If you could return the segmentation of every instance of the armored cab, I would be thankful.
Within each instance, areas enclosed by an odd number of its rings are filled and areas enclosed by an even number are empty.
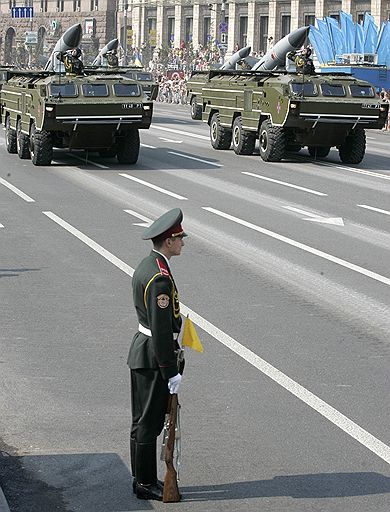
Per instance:
[[[312,156],[323,157],[327,156],[331,147],[338,147],[341,162],[355,165],[363,160],[366,145],[365,128],[381,129],[384,125],[387,117],[389,105],[381,101],[376,95],[373,86],[367,82],[342,74],[305,75],[294,73],[271,71],[226,71],[216,70],[203,74],[194,73],[190,81],[195,84],[198,75],[200,92],[202,112],[202,120],[209,124],[211,145],[216,149],[228,149],[232,145],[236,154],[252,154],[258,138],[261,158],[266,161],[280,161],[288,151],[297,151],[306,146]]]
[[[138,82],[118,73],[100,73],[95,70],[82,76],[56,74],[52,71],[28,72],[13,72],[1,91],[2,121],[6,130],[6,146],[9,153],[18,153],[19,157],[25,159],[31,158],[34,165],[50,165],[53,155],[53,148],[81,149],[99,152],[101,156],[117,157],[120,163],[133,164],[137,162],[140,146],[139,129],[149,129],[152,119],[153,103],[146,99]]]

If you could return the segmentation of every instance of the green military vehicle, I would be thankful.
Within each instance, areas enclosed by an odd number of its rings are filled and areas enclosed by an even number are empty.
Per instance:
[[[378,98],[371,84],[348,75],[335,73],[304,75],[285,71],[229,70],[212,70],[208,72],[194,72],[188,83],[189,94],[194,98],[192,104],[197,114],[202,109],[202,120],[209,124],[211,145],[218,150],[229,149],[232,144],[235,153],[247,155],[253,153],[258,138],[261,158],[265,161],[281,161],[288,151],[297,151],[307,146],[311,157],[326,157],[332,147],[337,147],[341,161],[348,164],[358,164],[364,157],[366,145],[365,128],[381,129],[386,121],[389,106]]]
[[[190,78],[187,82],[186,86],[187,94],[187,100],[190,106],[191,118],[195,120],[202,120],[202,115],[203,109],[202,90],[208,78],[210,71],[197,71],[192,73]]]
[[[1,90],[1,117],[6,133],[6,146],[9,153],[17,153],[21,159],[31,158],[34,165],[50,165],[53,155],[53,148],[81,149],[99,152],[102,157],[116,157],[120,163],[133,164],[137,162],[140,146],[139,129],[148,129],[151,123],[154,103],[145,98],[139,83],[115,71],[109,72],[86,71],[84,75],[76,76],[69,74],[65,75],[48,70],[33,72],[13,71]]]

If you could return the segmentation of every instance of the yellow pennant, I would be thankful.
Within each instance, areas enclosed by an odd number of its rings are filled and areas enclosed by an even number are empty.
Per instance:
[[[183,332],[182,342],[182,346],[188,347],[199,352],[203,352],[204,350],[195,328],[195,327],[191,320],[187,317],[185,321]]]

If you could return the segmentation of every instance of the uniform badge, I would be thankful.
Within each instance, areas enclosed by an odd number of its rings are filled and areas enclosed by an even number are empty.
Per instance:
[[[163,309],[167,308],[169,305],[170,298],[169,297],[167,294],[161,294],[157,296],[157,306]]]

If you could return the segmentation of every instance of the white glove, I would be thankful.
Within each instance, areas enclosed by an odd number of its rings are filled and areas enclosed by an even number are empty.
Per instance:
[[[168,387],[171,395],[172,394],[177,394],[179,389],[180,384],[182,379],[182,375],[178,373],[178,374],[168,380]]]

